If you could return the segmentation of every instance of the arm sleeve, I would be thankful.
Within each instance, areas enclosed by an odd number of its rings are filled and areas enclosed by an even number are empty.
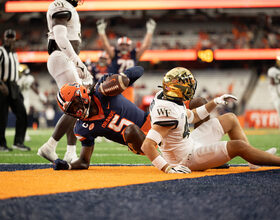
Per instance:
[[[56,25],[53,27],[53,31],[55,39],[55,40],[60,49],[73,61],[75,61],[77,58],[78,57],[73,48],[70,42],[67,37],[67,27],[63,25]]]
[[[130,86],[139,78],[143,75],[144,71],[143,67],[139,66],[135,66],[135,67],[130,68],[124,71],[124,74],[127,75],[127,76],[130,80],[129,86]]]

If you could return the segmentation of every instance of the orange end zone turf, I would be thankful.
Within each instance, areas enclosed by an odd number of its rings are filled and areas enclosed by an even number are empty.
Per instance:
[[[0,182],[1,184],[0,199],[4,199],[16,197],[20,197],[68,192],[101,188],[105,188],[130,185],[135,184],[139,184],[169,180],[189,178],[195,178],[207,176],[233,174],[233,173],[252,172],[269,170],[274,169],[279,169],[279,167],[263,167],[256,170],[250,170],[249,167],[231,167],[228,169],[211,169],[201,172],[194,172],[190,174],[166,174],[157,170],[155,167],[149,166],[92,166],[87,170],[55,171],[51,169],[46,169],[30,170],[7,172],[0,172]]]

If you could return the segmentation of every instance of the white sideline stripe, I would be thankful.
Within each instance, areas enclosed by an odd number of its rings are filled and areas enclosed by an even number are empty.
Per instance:
[[[92,155],[94,156],[92,157],[97,156],[102,157],[107,156],[105,157],[112,156],[120,157],[127,156],[125,157],[130,156],[134,156],[137,154],[100,154],[96,153]],[[34,156],[34,154],[0,154],[0,157],[5,156],[3,157],[9,156],[9,157],[13,156],[20,157],[18,156],[23,157],[27,157]]]

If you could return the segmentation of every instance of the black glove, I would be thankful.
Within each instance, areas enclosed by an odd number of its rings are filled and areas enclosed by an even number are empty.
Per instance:
[[[60,159],[56,159],[53,164],[53,169],[56,170],[68,170],[70,166],[67,162],[67,161],[62,160]]]

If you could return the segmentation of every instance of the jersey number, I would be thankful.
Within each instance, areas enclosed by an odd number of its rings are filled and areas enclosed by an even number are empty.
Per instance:
[[[124,118],[122,119],[121,120],[119,124],[120,125],[116,125],[117,121],[119,120],[120,116],[116,114],[110,123],[109,122],[108,128],[109,128],[115,131],[116,132],[120,132],[124,126],[127,126],[132,124],[134,123]]]
[[[122,59],[118,59],[118,65],[120,65],[119,72],[120,73],[121,73],[125,70],[134,66],[134,60],[130,59],[128,60]]]

